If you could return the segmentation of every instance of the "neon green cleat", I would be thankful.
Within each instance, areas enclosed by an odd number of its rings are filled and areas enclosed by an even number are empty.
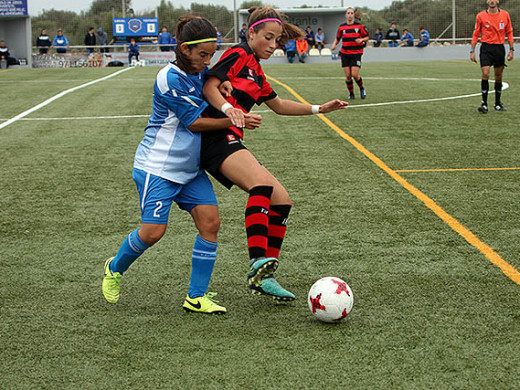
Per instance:
[[[120,294],[120,281],[122,275],[118,272],[112,273],[109,266],[114,257],[107,259],[104,267],[104,277],[102,287],[103,294],[106,300],[110,303],[114,304],[118,302]]]
[[[187,295],[183,305],[183,309],[188,312],[191,312],[207,314],[224,314],[227,312],[226,308],[217,304],[213,298],[218,294],[213,292],[207,292],[204,296],[195,298],[191,298]]]
[[[275,301],[284,301],[286,302],[295,300],[295,295],[289,291],[285,289],[278,283],[273,275],[269,275],[261,280],[260,284],[256,286],[252,284],[249,286],[253,295],[264,295],[272,297]]]
[[[248,272],[248,281],[249,285],[258,286],[261,282],[264,277],[271,275],[275,272],[277,268],[279,263],[277,259],[273,257],[267,258],[263,257],[259,257],[251,260],[250,268]]]

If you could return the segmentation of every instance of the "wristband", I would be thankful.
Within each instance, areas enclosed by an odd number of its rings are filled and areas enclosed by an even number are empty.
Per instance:
[[[224,114],[226,113],[227,109],[232,108],[233,108],[233,105],[228,102],[226,102],[226,103],[222,105],[221,110]]]
[[[470,53],[474,53],[475,51],[476,50],[472,49],[471,48]]]
[[[313,105],[311,106],[312,114],[319,114],[319,112],[320,106],[318,105]]]
[[[515,51],[513,47],[512,48],[511,46],[510,51]]]

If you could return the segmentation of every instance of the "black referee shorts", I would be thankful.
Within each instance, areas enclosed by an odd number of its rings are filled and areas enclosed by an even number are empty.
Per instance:
[[[362,54],[347,54],[341,53],[341,59],[342,67],[357,67],[361,68],[361,60]]]
[[[201,167],[213,176],[213,177],[227,188],[230,190],[234,183],[220,173],[219,169],[224,160],[232,154],[243,149],[248,149],[243,145],[242,141],[234,132],[229,129],[223,130],[202,132],[201,153]]]
[[[480,50],[480,63],[481,67],[488,66],[500,67],[505,65],[505,48],[503,44],[494,44],[482,43]]]

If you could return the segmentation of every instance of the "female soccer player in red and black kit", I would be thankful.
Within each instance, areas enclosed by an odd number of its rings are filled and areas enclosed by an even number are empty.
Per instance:
[[[339,26],[336,38],[331,48],[334,51],[338,44],[342,42],[342,47],[340,52],[342,65],[346,78],[346,84],[349,91],[349,99],[355,99],[353,83],[353,78],[359,86],[361,99],[365,99],[366,95],[362,79],[359,73],[361,65],[361,59],[366,42],[369,40],[369,35],[365,27],[356,21],[355,10],[352,8],[347,8],[345,16],[347,22]]]
[[[260,59],[268,59],[279,45],[287,40],[302,36],[303,32],[297,27],[287,22],[287,17],[271,7],[251,8],[248,23],[248,40],[227,50],[207,75],[207,81],[203,90],[204,95],[213,108],[208,115],[215,117],[229,117],[235,125],[225,130],[203,133],[201,152],[201,166],[229,189],[234,184],[249,193],[245,214],[245,220],[250,262],[248,282],[253,294],[264,294],[281,301],[290,301],[295,299],[294,295],[279,285],[273,275],[278,265],[278,257],[286,231],[286,223],[291,207],[291,200],[286,190],[274,176],[262,165],[256,159],[242,143],[244,119],[255,104],[264,103],[278,115],[308,115],[320,113],[326,113],[347,107],[348,103],[337,99],[321,105],[310,105],[290,100],[280,99],[269,84],[259,63]],[[224,98],[218,88],[219,84],[230,82],[233,88],[230,96]]]

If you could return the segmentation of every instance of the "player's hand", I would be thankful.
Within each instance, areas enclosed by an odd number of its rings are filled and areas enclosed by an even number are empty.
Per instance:
[[[348,102],[339,100],[340,99],[337,99],[330,101],[320,106],[320,113],[328,113],[337,110],[341,109],[345,109],[349,104]]]
[[[362,43],[362,39],[358,38],[354,41],[358,44],[361,44]]]
[[[225,81],[219,85],[219,90],[221,93],[225,98],[230,97],[233,90],[233,88],[231,83],[228,79],[227,81]]]
[[[262,116],[258,114],[253,114],[249,113],[244,115],[245,119],[245,127],[248,129],[255,129],[259,127],[261,123],[262,119]]]
[[[475,52],[471,52],[470,55],[470,59],[471,61],[476,63],[477,62],[476,60],[476,56]]]
[[[239,128],[244,128],[245,126],[245,119],[244,112],[241,110],[237,108],[228,108],[225,113],[226,115],[231,121],[233,125]]]
[[[509,52],[507,56],[507,61],[512,61],[514,57],[514,53],[513,51],[509,51]]]

